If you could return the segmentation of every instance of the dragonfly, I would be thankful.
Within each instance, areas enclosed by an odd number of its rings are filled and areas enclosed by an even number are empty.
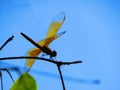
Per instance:
[[[46,35],[45,39],[41,40],[38,42],[36,42],[30,38],[30,37],[25,34],[21,32],[21,35],[30,42],[37,47],[31,49],[27,52],[27,56],[34,57],[36,57],[43,52],[44,53],[50,56],[50,59],[57,56],[57,53],[54,49],[53,51],[49,48],[49,44],[56,39],[63,35],[66,31],[64,31],[60,33],[57,34],[58,31],[64,22],[66,17],[64,12],[62,12],[57,15],[56,16],[53,20],[48,28],[48,31]],[[26,61],[26,65],[28,69],[29,71],[30,69],[34,63],[35,61],[35,59],[27,59]]]

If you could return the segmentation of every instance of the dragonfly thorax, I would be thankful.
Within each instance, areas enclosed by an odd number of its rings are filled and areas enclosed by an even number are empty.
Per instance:
[[[42,52],[48,54],[46,55],[50,55],[50,58],[55,57],[56,57],[57,53],[54,49],[53,52],[51,49],[45,46],[44,46],[40,49],[42,49]]]

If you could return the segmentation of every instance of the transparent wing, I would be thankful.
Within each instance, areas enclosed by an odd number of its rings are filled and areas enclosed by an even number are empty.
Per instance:
[[[40,45],[43,46],[47,46],[53,41],[58,38],[64,34],[65,34],[66,31],[62,32],[51,37],[44,39],[37,43]],[[41,42],[45,44],[43,45],[41,45]]]
[[[33,57],[37,57],[42,51],[38,48],[34,48],[30,49],[27,53],[27,56]],[[27,68],[31,68],[35,60],[36,59],[28,59],[27,58],[26,63]],[[39,43],[39,45],[44,46],[44,40],[41,40]]]
[[[66,13],[62,12],[58,14],[53,20],[48,29],[48,31],[46,35],[46,38],[48,38],[56,35],[57,32],[65,20],[65,14]]]

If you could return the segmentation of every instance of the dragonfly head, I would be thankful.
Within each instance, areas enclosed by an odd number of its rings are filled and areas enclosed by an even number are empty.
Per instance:
[[[50,58],[58,56],[57,55],[57,53],[54,49],[50,56]]]

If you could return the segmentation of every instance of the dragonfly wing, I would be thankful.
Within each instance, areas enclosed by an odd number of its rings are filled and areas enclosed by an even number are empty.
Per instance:
[[[46,35],[46,38],[48,38],[56,35],[57,32],[65,20],[65,14],[66,13],[62,12],[58,14],[53,20],[48,29],[48,31]]]
[[[37,57],[41,52],[42,51],[38,48],[32,48],[34,49],[30,49],[28,52],[28,55],[26,56],[33,57]],[[36,59],[27,59],[26,62],[26,66],[29,68],[31,68],[35,60]]]
[[[37,57],[42,51],[38,48],[32,48],[34,49],[30,49],[27,54],[27,56],[32,57]],[[27,58],[26,63],[27,68],[31,68],[35,60],[36,59],[28,59]],[[39,43],[40,46],[44,46],[45,43],[43,42],[46,40],[41,40]]]
[[[58,38],[63,35],[66,31],[59,33],[51,37],[44,39],[37,43],[40,45],[42,41],[44,44],[44,46],[48,46],[52,41]]]
[[[58,14],[55,18],[50,25],[48,29],[48,31],[46,35],[46,39],[42,40],[39,42],[37,43],[41,46],[48,46],[51,42],[59,37],[65,33],[66,32],[63,32],[59,34],[56,35],[57,32],[63,23],[65,19],[65,14],[66,13],[62,12]],[[39,55],[42,51],[40,49],[36,48],[32,49],[28,51],[28,56],[35,56],[35,57]],[[27,59],[26,62],[26,66],[29,68],[31,68],[35,60],[36,59]]]

